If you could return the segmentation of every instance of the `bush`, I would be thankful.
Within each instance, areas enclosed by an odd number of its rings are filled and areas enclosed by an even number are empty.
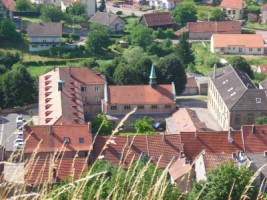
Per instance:
[[[116,15],[122,15],[124,13],[122,11],[118,11],[117,10]]]
[[[78,34],[72,33],[71,32],[70,37],[72,40],[79,40],[80,38],[80,36]]]
[[[241,34],[255,34],[256,33],[255,30],[246,29],[242,29],[241,32]]]
[[[1,52],[0,55],[0,63],[6,67],[7,69],[11,69],[12,65],[16,63],[20,60],[19,54],[14,54],[7,52]]]
[[[68,33],[63,33],[62,36],[64,38],[69,38],[70,36],[70,34]]]

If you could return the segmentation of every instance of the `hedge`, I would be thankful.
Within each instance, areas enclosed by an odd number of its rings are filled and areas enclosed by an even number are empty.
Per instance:
[[[73,59],[57,60],[40,61],[26,61],[22,62],[23,65],[28,66],[43,66],[48,65],[46,66],[57,65],[66,65],[68,63],[81,62],[79,61],[89,60],[89,58],[75,58]]]
[[[39,17],[40,15],[40,13],[36,12],[16,12],[18,11],[14,12],[14,16],[29,17]]]

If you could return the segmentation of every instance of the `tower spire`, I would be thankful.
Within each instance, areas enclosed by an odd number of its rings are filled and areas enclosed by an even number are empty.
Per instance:
[[[155,88],[157,84],[156,79],[157,78],[156,75],[154,65],[152,64],[151,70],[149,78],[150,79],[149,83],[152,88]]]

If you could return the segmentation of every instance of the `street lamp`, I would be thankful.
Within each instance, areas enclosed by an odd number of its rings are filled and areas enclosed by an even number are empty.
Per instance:
[[[72,22],[73,28],[72,26],[73,30],[72,32],[73,32],[74,35],[74,17],[76,16],[73,16],[72,20],[73,24]]]

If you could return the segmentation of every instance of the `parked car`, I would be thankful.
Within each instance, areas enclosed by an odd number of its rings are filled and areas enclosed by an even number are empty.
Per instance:
[[[17,135],[17,139],[21,138],[22,140],[23,138],[23,132],[18,132],[16,133]]]
[[[115,3],[114,2],[112,6],[118,8],[120,8],[120,5]]]
[[[23,139],[22,138],[18,138],[12,143],[15,145],[17,143],[23,142]]]
[[[166,128],[166,123],[161,121],[162,122],[157,122],[152,124],[153,128],[155,129],[153,130],[160,131],[164,131]]]
[[[18,149],[22,149],[24,144],[23,142],[17,142],[19,143],[15,143],[13,147]]]
[[[23,116],[22,115],[18,115],[16,118],[16,124],[23,124]]]

